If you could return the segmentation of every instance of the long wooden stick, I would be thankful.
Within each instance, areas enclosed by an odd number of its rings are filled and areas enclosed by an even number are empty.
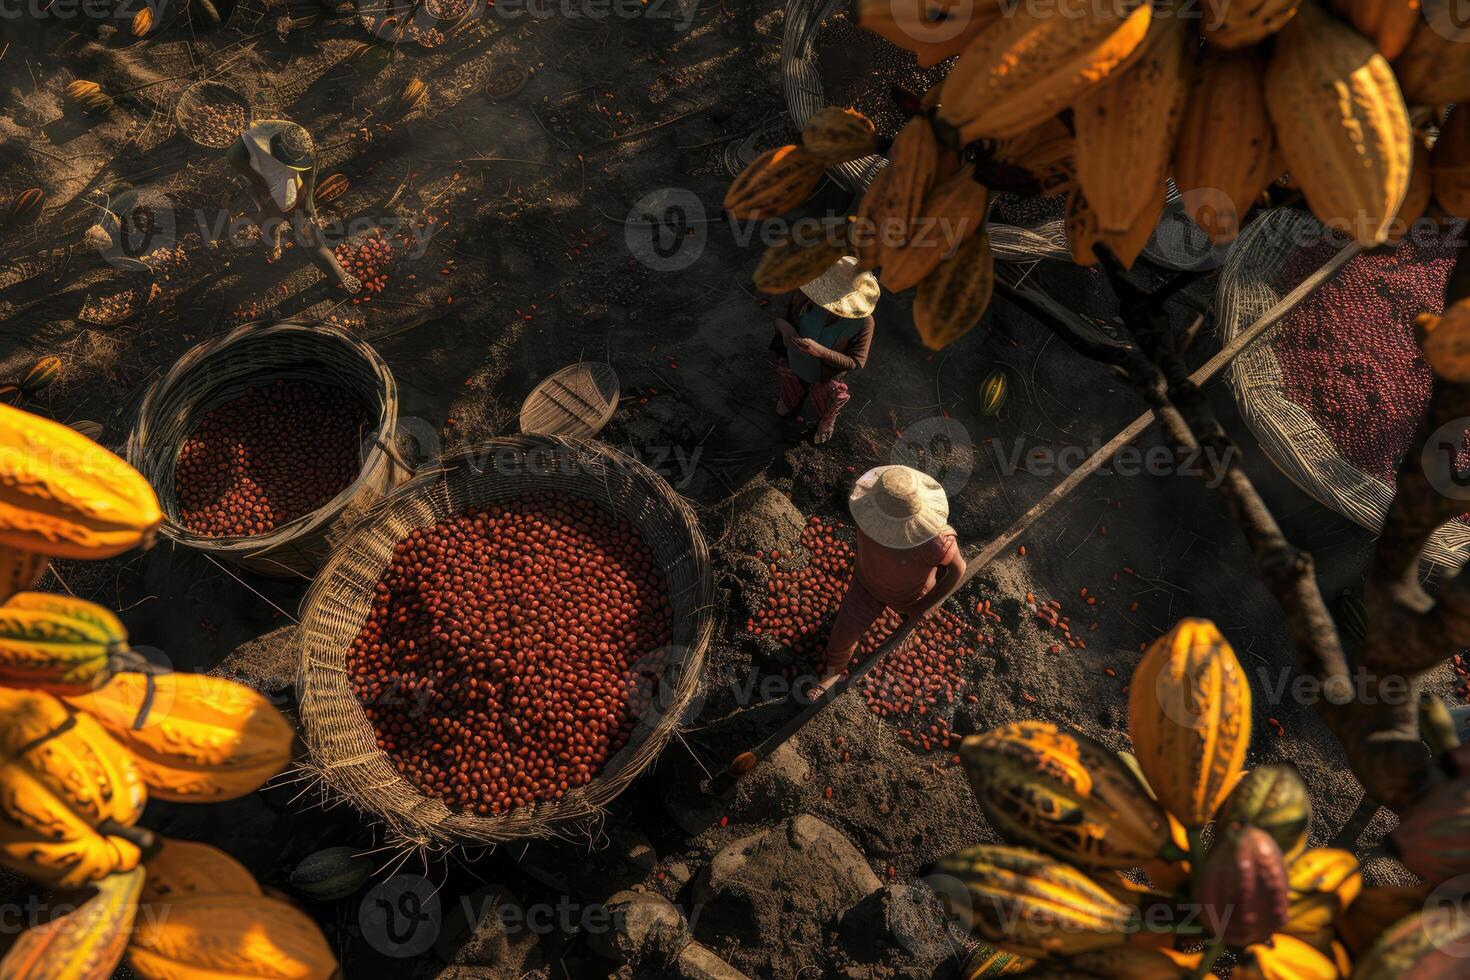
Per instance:
[[[710,780],[709,789],[713,795],[725,795],[743,775],[796,734],[819,713],[869,673],[907,638],[922,620],[912,619],[904,621],[867,660],[851,667],[847,677],[840,680],[750,750],[740,754]],[[1154,420],[1154,411],[1145,411],[1072,472],[1003,531],[966,560],[967,570],[950,592],[953,596],[976,574],[1015,543],[1033,525],[1118,452],[1139,437]],[[1214,377],[1251,344],[1283,319],[1298,305],[1333,278],[1353,258],[1362,251],[1361,245],[1348,245],[1307,278],[1191,375],[1191,381],[1200,386]]]

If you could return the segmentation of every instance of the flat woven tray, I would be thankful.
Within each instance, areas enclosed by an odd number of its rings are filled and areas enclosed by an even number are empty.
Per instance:
[[[581,439],[594,438],[611,419],[619,402],[621,384],[615,371],[608,363],[584,362],[563,367],[537,385],[524,401],[520,413],[520,429],[523,434],[557,435]]]

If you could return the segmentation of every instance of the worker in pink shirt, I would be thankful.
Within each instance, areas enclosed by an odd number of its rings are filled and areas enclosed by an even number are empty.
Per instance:
[[[888,607],[909,619],[924,617],[944,601],[964,577],[966,562],[958,550],[955,530],[948,525],[949,503],[941,484],[924,473],[900,464],[873,468],[858,479],[850,496],[850,509],[857,527],[855,574],[840,607],[827,645],[821,681],[808,695],[815,701],[845,672],[863,638]]]

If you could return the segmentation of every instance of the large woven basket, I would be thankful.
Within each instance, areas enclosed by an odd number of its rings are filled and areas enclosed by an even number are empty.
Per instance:
[[[1289,398],[1285,378],[1269,333],[1244,351],[1231,367],[1228,377],[1241,413],[1268,458],[1308,495],[1372,532],[1379,531],[1395,493],[1393,485],[1353,464],[1337,447],[1329,434],[1309,411]],[[1304,211],[1283,208],[1269,211],[1248,225],[1229,253],[1217,287],[1216,315],[1222,342],[1228,342],[1281,299],[1293,284],[1277,283],[1280,272],[1302,248],[1315,247],[1325,256],[1332,251],[1322,225]],[[1470,555],[1470,526],[1462,518],[1442,526],[1424,547],[1423,559],[1450,569],[1459,569]],[[1346,247],[1347,239],[1337,239],[1337,247]]]
[[[182,544],[264,575],[276,577],[312,577],[352,521],[409,474],[395,458],[397,403],[396,384],[387,366],[370,346],[334,328],[286,322],[247,324],[191,348],[145,395],[137,423],[127,441],[127,458],[151,483],[164,510],[163,536]],[[361,467],[355,480],[320,509],[284,524],[266,535],[207,538],[181,525],[175,485],[175,468],[182,443],[209,412],[255,387],[279,379],[308,381],[343,388],[361,403],[368,426],[363,433]]]
[[[335,552],[304,599],[298,637],[300,717],[310,754],[307,765],[333,793],[380,819],[406,842],[429,846],[497,843],[532,837],[591,834],[604,808],[658,757],[697,695],[714,616],[710,560],[693,510],[662,478],[640,463],[602,444],[553,436],[522,436],[500,439],[446,458],[404,485],[370,511]],[[640,679],[658,678],[657,709],[641,720],[626,745],[591,782],[556,800],[485,817],[455,811],[407,781],[377,745],[376,734],[351,687],[346,669],[346,654],[369,614],[375,588],[397,544],[415,529],[427,527],[481,505],[535,491],[553,491],[593,502],[625,518],[638,529],[666,577],[675,626],[669,646],[639,664]]]

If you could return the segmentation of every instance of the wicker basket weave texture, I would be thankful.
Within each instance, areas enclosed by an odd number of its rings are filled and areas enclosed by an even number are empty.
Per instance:
[[[250,323],[206,341],[187,352],[147,393],[126,449],[127,460],[145,476],[158,494],[165,517],[161,533],[176,542],[265,575],[276,577],[311,577],[329,554],[335,542],[358,516],[408,475],[385,447],[394,446],[398,408],[396,386],[390,370],[370,346],[338,330],[288,321],[271,324]],[[364,432],[362,464],[356,479],[324,506],[262,535],[218,538],[198,535],[181,524],[175,484],[175,468],[182,443],[208,413],[259,385],[279,379],[308,381],[343,388],[361,403],[369,430]]]
[[[380,819],[404,840],[426,845],[478,844],[590,832],[604,808],[656,759],[697,696],[715,613],[708,552],[692,508],[667,483],[642,464],[602,444],[551,436],[521,436],[499,440],[456,454],[405,484],[366,515],[328,562],[304,600],[298,634],[300,715],[310,755],[308,766],[334,794]],[[625,518],[639,531],[666,577],[675,624],[671,643],[639,664],[660,678],[656,711],[641,721],[626,745],[591,782],[556,800],[485,817],[454,811],[404,779],[377,745],[376,735],[351,686],[345,659],[370,611],[374,592],[397,544],[412,532],[492,502],[536,491],[553,491],[592,501]]]
[[[176,123],[187,138],[198,145],[212,149],[224,149],[230,146],[240,134],[236,133],[225,139],[223,133],[217,137],[202,131],[198,114],[201,108],[207,105],[219,107],[236,106],[244,112],[244,125],[248,126],[254,115],[249,100],[233,89],[221,83],[212,81],[200,81],[191,85],[182,92],[176,105],[174,114]]]
[[[1309,412],[1287,396],[1287,385],[1269,334],[1248,348],[1233,364],[1228,377],[1243,418],[1269,459],[1310,496],[1369,530],[1377,533],[1394,496],[1394,487],[1347,460],[1327,432]],[[1321,242],[1324,228],[1307,213],[1290,209],[1276,209],[1260,216],[1248,226],[1232,248],[1219,277],[1216,312],[1222,342],[1227,342],[1280,300],[1285,291],[1272,284],[1303,244]],[[1425,547],[1424,559],[1457,570],[1470,556],[1470,524],[1456,520],[1439,529]]]

